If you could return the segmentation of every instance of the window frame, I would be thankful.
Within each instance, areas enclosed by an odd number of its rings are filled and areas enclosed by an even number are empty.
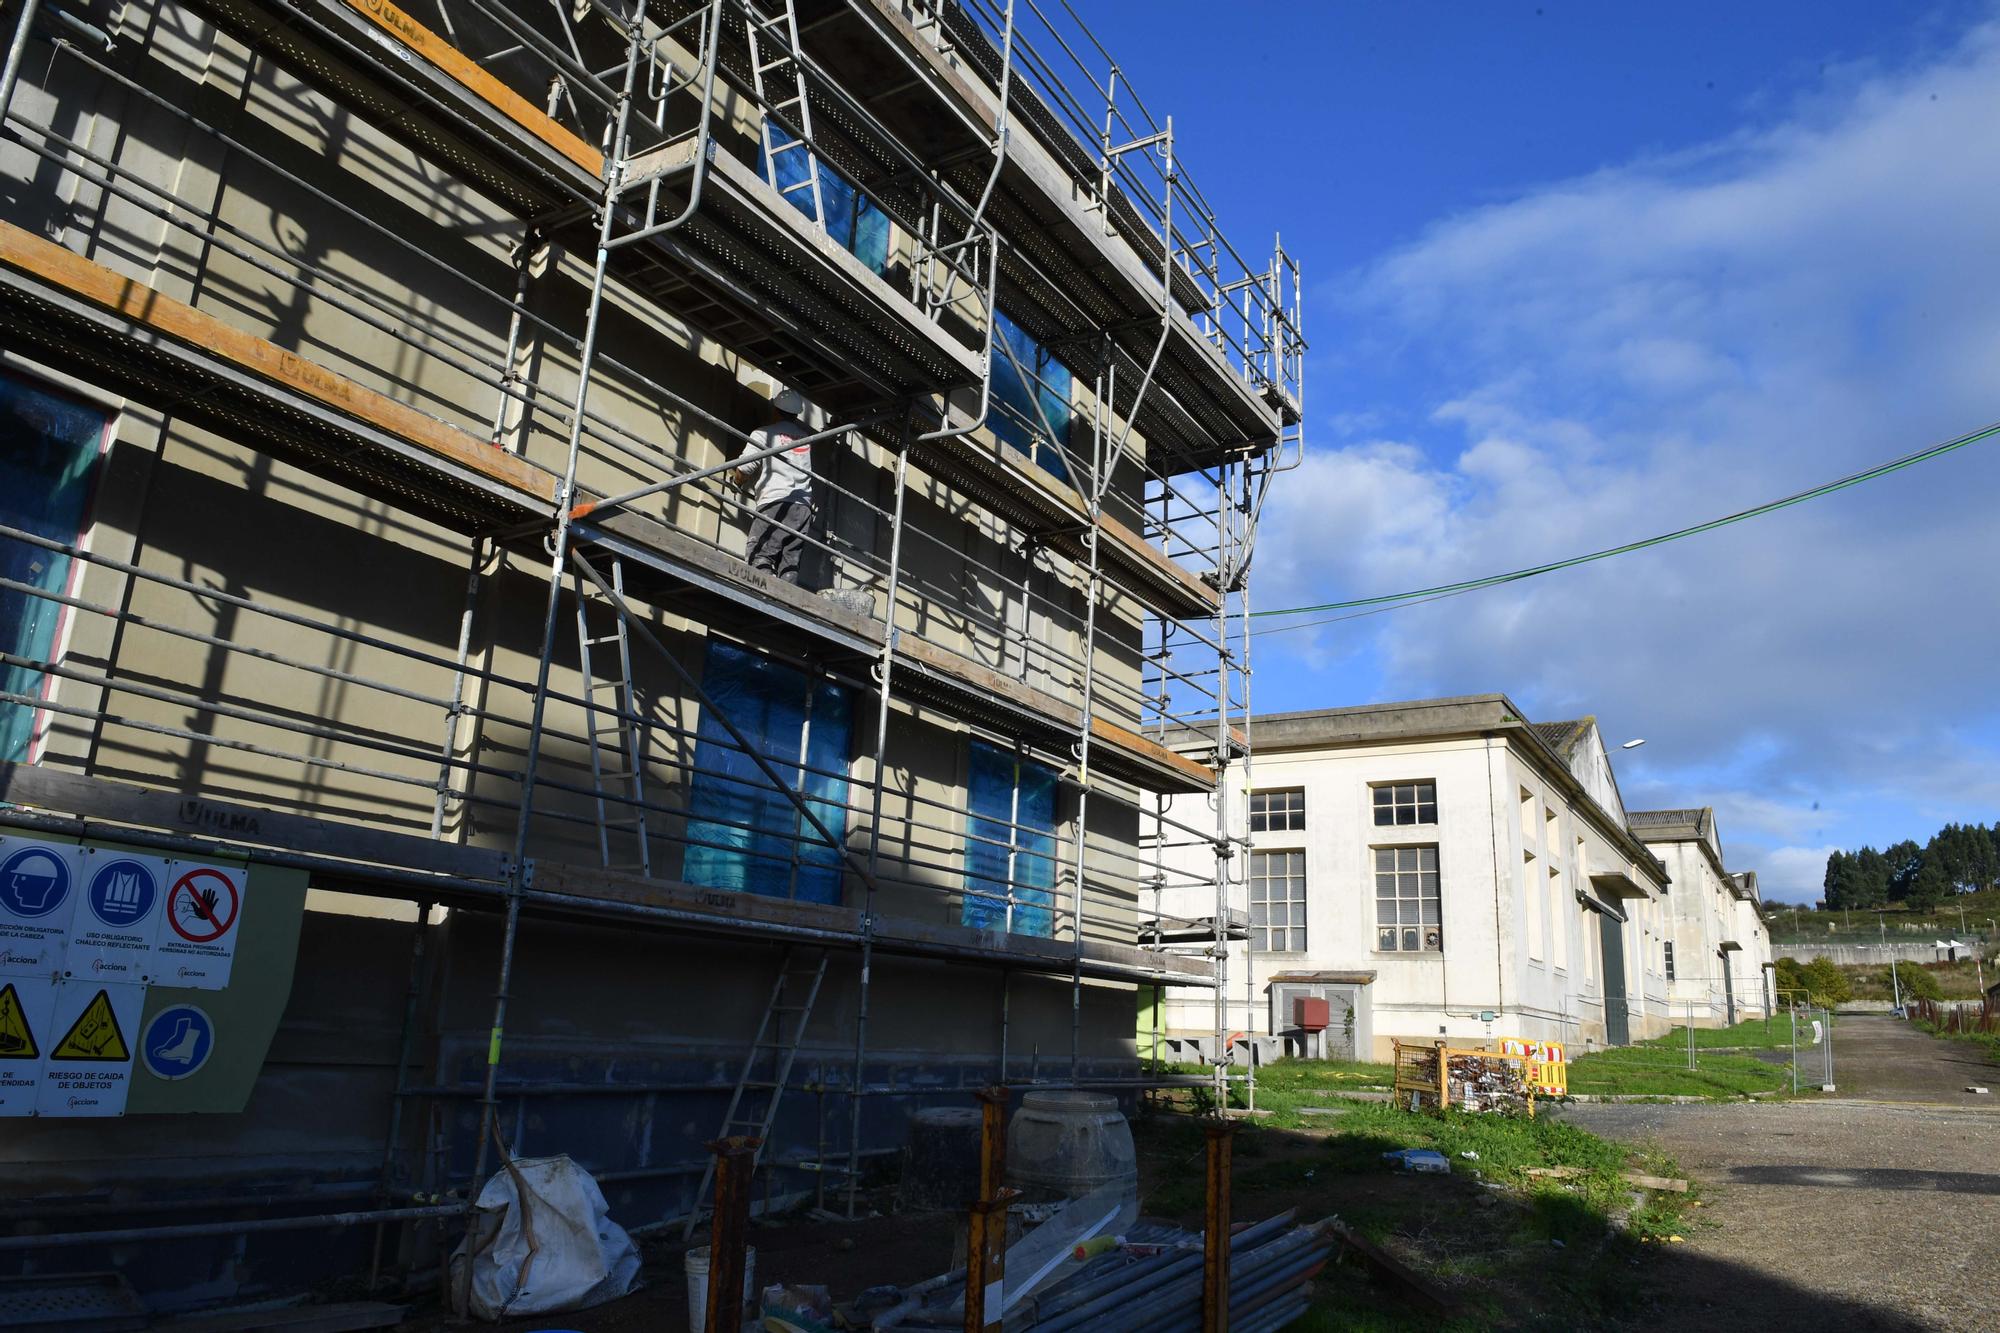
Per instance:
[[[1310,938],[1306,914],[1309,903],[1309,878],[1305,848],[1301,847],[1253,848],[1245,877],[1246,903],[1249,912],[1248,949],[1253,954],[1302,954],[1308,952]],[[1284,947],[1271,947],[1268,915],[1272,901],[1269,890],[1273,882],[1282,882],[1289,886],[1283,901],[1287,918],[1285,926],[1286,940]],[[1286,870],[1278,878],[1260,871],[1260,864],[1279,857],[1288,858]],[[1292,877],[1288,860],[1297,857],[1296,897],[1288,890]],[[1261,926],[1257,922],[1257,909],[1262,906],[1267,919]],[[1260,883],[1265,891],[1265,900],[1261,904],[1256,900]],[[1257,943],[1262,932],[1262,947]]]
[[[1439,824],[1436,779],[1398,779],[1369,783],[1372,828],[1434,828]],[[1413,817],[1407,820],[1394,817],[1407,808]],[[1410,793],[1407,803],[1400,800],[1400,794],[1406,790]],[[1427,789],[1430,795],[1427,802],[1422,795]],[[1385,793],[1390,797],[1386,803],[1382,798]],[[1384,813],[1392,816],[1385,820]],[[1428,809],[1428,818],[1423,817]]]
[[[1065,836],[1059,776],[1054,769],[1011,750],[970,737],[966,750],[964,831],[959,919],[961,925],[1044,939],[1055,939],[1059,915],[1058,892]],[[975,810],[974,795],[979,765],[1004,759],[1012,770],[1008,780],[1008,809],[1004,818]],[[1022,802],[1025,770],[1033,770],[1037,787],[1049,792],[1048,825],[1024,825]],[[1024,881],[1020,867],[1024,856],[1046,863],[1049,883],[1045,886]],[[988,856],[1005,855],[997,876],[975,865],[975,857],[983,847]],[[1006,901],[997,903],[992,889],[996,882]]]
[[[82,382],[10,353],[0,358],[0,379],[13,379],[22,389],[55,398],[101,418],[94,445],[77,440],[85,479],[74,532],[66,538],[48,537],[74,547],[78,555],[61,554],[66,564],[59,589],[46,589],[56,597],[23,596],[30,602],[55,601],[55,620],[43,658],[44,668],[58,666],[67,655],[77,618],[68,600],[77,597],[92,548],[108,456],[123,409],[122,400],[103,395]],[[59,693],[61,678],[49,669],[33,671],[35,705],[0,705],[0,710],[19,708],[27,713],[26,744],[17,762],[32,766],[41,762],[47,752],[49,708]],[[0,762],[10,757],[0,750]]]
[[[1369,870],[1375,886],[1374,941],[1372,952],[1409,957],[1442,956],[1444,950],[1442,912],[1442,857],[1439,843],[1374,844],[1369,846]],[[1396,905],[1396,921],[1385,924],[1382,915],[1384,902]],[[1416,894],[1406,896],[1402,890],[1405,875],[1416,878]],[[1403,903],[1415,903],[1416,921],[1403,921]],[[1425,904],[1434,905],[1435,921],[1423,921]],[[1393,893],[1383,894],[1383,876],[1390,876]],[[1400,864],[1406,853],[1414,859],[1408,870]],[[1426,896],[1424,876],[1431,877],[1430,893]],[[1404,943],[1413,933],[1417,942],[1413,947]],[[1424,855],[1430,853],[1430,869],[1424,869]],[[1383,866],[1383,856],[1391,858],[1388,869]],[[1388,943],[1384,944],[1383,931],[1390,931]]]
[[[1064,482],[1074,485],[1065,456],[1076,421],[1076,374],[1070,366],[1002,310],[995,310],[990,372],[994,375],[993,406],[985,429],[998,441],[1027,456],[1033,464]],[[1008,390],[1017,383],[1031,411],[1009,401]],[[1054,405],[1060,405],[1062,421],[1042,420]],[[1043,432],[1044,424],[1063,438]],[[1021,355],[1032,348],[1032,357]]]
[[[1247,794],[1246,826],[1249,833],[1304,833],[1306,813],[1305,791],[1304,786],[1254,789]],[[1296,803],[1288,799],[1281,810],[1275,812],[1268,809],[1260,811],[1257,806],[1260,798],[1297,797]],[[1269,822],[1274,813],[1284,816],[1287,822],[1296,817],[1296,823],[1274,824]],[[1267,821],[1261,828],[1257,822],[1261,819]]]
[[[755,767],[730,736],[706,732],[707,708],[697,722],[694,755],[690,762],[681,874],[686,881],[712,890],[839,906],[846,900],[846,843],[854,757],[853,691],[835,682],[816,678],[749,645],[711,636],[705,649],[703,685],[709,691],[712,672],[737,672],[740,683],[781,679],[799,689],[797,742],[781,754],[761,730],[732,719],[748,738],[770,747],[759,751],[779,774],[790,776],[788,796],[777,791],[758,769],[755,781],[729,769],[738,760]],[[835,777],[833,767],[814,758],[816,735],[825,740],[829,727],[840,751],[842,776]],[[841,841],[839,847],[826,847],[791,798],[800,797]],[[758,821],[767,811],[785,813],[784,828]],[[714,803],[717,808],[696,814],[697,802]],[[704,766],[703,745],[717,747]],[[822,709],[835,703],[839,711],[829,716]],[[768,844],[783,844],[782,857]]]

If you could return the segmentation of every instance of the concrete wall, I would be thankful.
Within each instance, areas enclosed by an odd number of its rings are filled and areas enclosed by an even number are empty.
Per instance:
[[[9,1120],[0,1167],[0,1195],[30,1212],[43,1201],[173,1199],[172,1222],[201,1222],[243,1215],[242,1206],[217,1202],[250,1195],[299,1194],[299,1214],[368,1206],[388,1146],[415,922],[308,910],[289,998],[246,1108],[239,1113],[200,1116],[132,1115],[111,1121]],[[568,1153],[599,1176],[615,1219],[631,1228],[684,1213],[778,961],[770,949],[709,941],[701,968],[656,937],[620,928],[545,925],[522,936],[501,1087],[529,1079],[600,1090],[502,1096],[501,1127],[513,1155]],[[467,1185],[472,1164],[498,954],[496,923],[479,915],[451,914],[428,929],[407,1086],[450,1090],[443,1098],[409,1098],[396,1142],[398,1175],[426,1194]],[[974,1105],[970,1090],[999,1076],[998,973],[986,968],[878,958],[865,1084],[886,1089],[864,1104],[864,1150],[896,1150],[912,1113],[921,1106]],[[0,1256],[0,1272],[122,1270],[158,1312],[292,1291],[366,1268],[373,1229],[354,1227]],[[848,1099],[797,1093],[788,1098],[773,1136],[771,1194],[810,1192],[815,1177],[788,1164],[846,1152]],[[1071,1017],[1068,985],[1057,980],[1015,978],[1010,999],[1009,1070],[1015,1078],[1068,1061]],[[793,1073],[797,1081],[846,1085],[853,1072],[856,977],[852,958],[836,956]],[[1128,1067],[1132,998],[1122,987],[1084,990],[1085,1069],[1109,1073]],[[428,1226],[388,1232],[387,1260],[435,1270],[434,1237]],[[676,1091],[721,1082],[724,1091]]]
[[[1270,1030],[1265,993],[1273,974],[1327,970],[1376,972],[1365,992],[1375,1056],[1387,1059],[1392,1039],[1481,1041],[1508,1036],[1565,1041],[1580,1049],[1606,1041],[1604,972],[1598,915],[1578,905],[1574,891],[1594,871],[1634,868],[1611,836],[1606,815],[1570,798],[1548,775],[1545,757],[1501,736],[1396,740],[1315,750],[1259,750],[1253,773],[1258,790],[1304,789],[1306,830],[1252,833],[1252,849],[1301,849],[1306,855],[1308,932],[1306,950],[1249,955],[1241,943],[1230,948],[1229,1026],[1252,1033]],[[1436,953],[1407,954],[1378,948],[1372,857],[1376,848],[1435,845],[1439,854],[1443,949]],[[1660,908],[1652,900],[1625,900],[1629,921],[1618,933],[1626,958],[1628,1025],[1634,1040],[1664,1030],[1665,983],[1659,969]],[[1371,787],[1412,780],[1436,783],[1437,824],[1381,827],[1373,824]],[[1191,1036],[1212,1031],[1212,1008],[1206,998],[1167,999],[1169,1030]],[[1175,887],[1161,894],[1165,913],[1193,917],[1213,913],[1212,893]],[[1235,788],[1228,793],[1233,827],[1247,829],[1247,798]],[[1205,809],[1199,801],[1176,800],[1170,813],[1197,826]],[[1181,849],[1177,861],[1187,875],[1201,873],[1201,850]],[[1247,885],[1232,887],[1231,906],[1247,910]]]
[[[1753,902],[1737,898],[1726,879],[1717,873],[1707,845],[1697,838],[1648,844],[1668,866],[1672,881],[1668,897],[1676,976],[1670,987],[1670,1003],[1676,1021],[1685,1022],[1690,1011],[1697,1025],[1722,1025],[1728,1021],[1728,1000],[1733,995],[1738,1019],[1761,1016],[1768,996],[1762,968],[1772,957],[1768,935]],[[1722,951],[1724,941],[1735,941],[1741,949]]]

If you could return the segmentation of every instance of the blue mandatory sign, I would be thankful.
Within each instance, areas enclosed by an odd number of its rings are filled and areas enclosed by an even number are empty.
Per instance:
[[[162,1010],[146,1025],[141,1042],[141,1056],[147,1070],[158,1078],[170,1081],[186,1078],[201,1069],[213,1051],[215,1039],[214,1024],[203,1010],[193,1005],[177,1004]]]
[[[130,860],[117,860],[101,866],[90,881],[87,898],[91,911],[105,925],[112,928],[128,927],[144,919],[152,909],[157,895],[157,886],[150,870],[141,863]]]
[[[19,918],[40,918],[52,913],[66,901],[70,887],[70,872],[64,860],[49,850],[39,847],[28,847],[13,854],[0,864],[0,905]]]

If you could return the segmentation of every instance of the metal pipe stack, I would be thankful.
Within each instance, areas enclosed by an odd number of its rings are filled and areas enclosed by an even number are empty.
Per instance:
[[[1008,1328],[1032,1329],[1039,1333],[1063,1333],[1067,1330],[1145,1330],[1149,1333],[1195,1333],[1202,1321],[1203,1235],[1172,1226],[1146,1225],[1127,1234],[1125,1246],[1094,1259],[1071,1276],[1008,1311]],[[1332,1220],[1294,1227],[1295,1212],[1287,1212],[1240,1230],[1230,1237],[1229,1328],[1240,1333],[1279,1329],[1302,1314],[1310,1303],[1306,1286],[1331,1257],[1336,1241]],[[898,1310],[895,1326],[932,1329],[963,1325],[960,1293],[947,1288],[941,1299],[915,1311]]]

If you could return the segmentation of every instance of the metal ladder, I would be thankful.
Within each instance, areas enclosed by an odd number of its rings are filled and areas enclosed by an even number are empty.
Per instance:
[[[614,605],[606,605],[615,626],[609,634],[593,634],[589,620],[593,599],[580,574],[575,579],[579,668],[583,684],[596,825],[602,864],[612,866],[611,837],[614,830],[631,835],[637,847],[639,874],[650,879],[650,855],[644,791],[644,729],[635,719],[640,715],[632,681],[631,655],[625,615]],[[601,681],[593,669],[592,649],[615,644],[614,676]],[[624,784],[623,814],[607,813],[607,782]],[[623,600],[622,560],[610,561],[611,588]],[[609,704],[599,701],[604,692],[612,693]],[[617,766],[607,772],[607,760]]]
[[[805,71],[798,58],[800,47],[796,8],[792,0],[768,6],[780,12],[766,15],[766,0],[750,0],[745,6],[750,64],[755,98],[764,111],[760,126],[765,172],[769,183],[784,197],[810,188],[811,216],[823,233],[827,228],[817,155],[811,145],[814,135]],[[780,154],[803,151],[806,163],[804,178],[788,186],[780,184],[778,166]],[[783,114],[796,122],[798,136],[781,143],[774,141],[774,116]],[[766,85],[767,76],[781,83],[787,65],[793,94],[777,102],[770,101]],[[785,44],[767,59],[766,51],[781,42]],[[782,37],[773,35],[782,26]]]
[[[828,949],[787,946],[764,1013],[733,1090],[718,1138],[742,1135],[759,1140],[752,1158],[752,1171],[760,1161],[804,1033],[828,967]],[[714,1180],[714,1157],[709,1158],[683,1228],[683,1239],[691,1238]],[[772,1066],[768,1079],[755,1078],[760,1062],[768,1053]],[[760,1111],[745,1108],[746,1094],[753,1104],[760,1095],[764,1098]],[[792,1019],[790,1035],[785,1037],[786,1019]]]

